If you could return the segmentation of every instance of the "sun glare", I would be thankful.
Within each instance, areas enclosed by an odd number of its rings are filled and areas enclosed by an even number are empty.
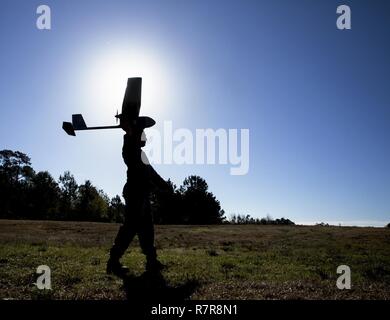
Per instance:
[[[168,75],[162,58],[144,51],[135,52],[128,50],[113,50],[99,55],[97,59],[92,62],[88,71],[87,84],[88,89],[87,93],[89,96],[88,100],[93,103],[95,111],[98,107],[100,115],[105,116],[114,115],[118,109],[121,113],[122,102],[128,77],[142,77],[142,101],[140,114],[155,117],[161,116],[164,106],[168,99]]]

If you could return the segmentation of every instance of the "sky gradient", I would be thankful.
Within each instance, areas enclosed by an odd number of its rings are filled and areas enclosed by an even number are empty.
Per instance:
[[[35,170],[48,170],[56,179],[66,170],[70,170],[80,184],[87,178],[111,196],[120,194],[126,178],[121,152],[123,133],[119,130],[78,133],[76,138],[67,136],[61,128],[62,121],[70,121],[72,113],[82,113],[89,125],[115,124],[113,115],[121,106],[127,77],[143,76],[143,88],[141,114],[154,117],[160,129],[165,120],[173,121],[174,128],[250,129],[250,170],[246,176],[230,176],[228,165],[155,165],[156,170],[166,179],[171,178],[178,186],[189,174],[197,174],[205,178],[228,216],[233,213],[249,214],[254,217],[286,217],[298,223],[328,222],[333,224],[382,226],[390,221],[390,80],[390,1],[311,1],[307,0],[283,1],[44,1],[52,9],[52,29],[43,31],[36,28],[36,9],[40,1],[3,1],[0,13],[1,58],[0,91],[0,149],[19,150],[30,155]],[[336,27],[336,7],[341,4],[350,5],[352,12],[352,30],[339,31]]]

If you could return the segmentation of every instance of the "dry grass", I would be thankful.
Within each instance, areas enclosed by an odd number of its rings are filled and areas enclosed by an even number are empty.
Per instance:
[[[381,228],[323,227],[299,226],[239,226],[223,225],[219,226],[156,226],[156,243],[161,259],[170,268],[162,274],[168,285],[177,286],[191,280],[199,284],[191,296],[194,299],[390,299],[390,229]],[[33,221],[0,220],[0,299],[126,299],[126,293],[121,279],[104,274],[108,250],[120,225],[114,224],[81,222]],[[44,264],[50,265],[52,272],[53,291],[39,291],[33,284],[36,280],[35,267]],[[130,266],[134,276],[141,275],[144,267],[144,257],[140,252],[135,241],[124,258],[125,263]],[[342,264],[350,265],[352,272],[352,290],[339,290],[336,286],[336,267]]]

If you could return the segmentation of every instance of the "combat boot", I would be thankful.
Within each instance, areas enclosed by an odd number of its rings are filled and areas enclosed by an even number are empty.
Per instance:
[[[153,272],[158,272],[162,271],[162,270],[167,268],[167,266],[163,264],[158,260],[155,258],[151,259],[147,259],[146,266],[146,271]]]
[[[122,276],[128,272],[129,270],[130,269],[126,266],[122,265],[119,261],[120,260],[114,260],[110,258],[107,263],[107,267],[106,270],[107,274],[113,274],[118,276]]]

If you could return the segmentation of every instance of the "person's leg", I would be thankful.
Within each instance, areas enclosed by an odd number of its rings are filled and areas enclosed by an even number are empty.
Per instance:
[[[146,269],[151,271],[154,270],[160,270],[165,267],[157,260],[157,256],[156,251],[154,244],[154,229],[153,220],[150,208],[150,203],[148,198],[145,198],[142,215],[140,218],[140,221],[138,233],[139,240],[142,251],[145,255],[147,260]]]
[[[134,237],[136,233],[136,228],[135,221],[128,221],[131,219],[128,217],[126,217],[124,223],[119,229],[118,233],[114,241],[114,243],[110,251],[110,259],[114,261],[119,261],[122,256],[127,249]]]
[[[124,271],[126,271],[120,263],[121,258],[129,246],[134,237],[137,232],[139,223],[138,219],[134,219],[133,217],[137,217],[141,211],[140,202],[135,200],[138,198],[131,199],[131,192],[126,184],[123,191],[123,195],[125,199],[125,220],[123,224],[120,228],[116,237],[113,245],[110,251],[110,255],[109,259],[107,263],[107,273],[118,273]]]
[[[138,232],[139,240],[142,251],[145,255],[146,255],[147,259],[156,259],[156,250],[154,246],[154,228],[152,218],[150,214],[144,214],[141,218],[140,224]]]

